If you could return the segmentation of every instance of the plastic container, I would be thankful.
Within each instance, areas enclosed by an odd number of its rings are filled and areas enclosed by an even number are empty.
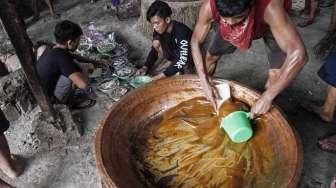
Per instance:
[[[237,143],[241,143],[246,141],[248,140],[252,137],[253,133],[251,126],[250,119],[250,113],[242,111],[237,111],[231,113],[227,116],[223,118],[221,122],[220,127],[223,128],[233,142]]]

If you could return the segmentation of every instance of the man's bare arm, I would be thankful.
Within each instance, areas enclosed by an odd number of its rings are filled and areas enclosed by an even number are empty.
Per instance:
[[[280,48],[286,53],[286,57],[285,61],[280,69],[279,80],[274,84],[269,87],[263,94],[273,100],[277,95],[291,83],[301,70],[308,60],[307,54],[303,43],[299,35],[283,7],[283,2],[278,0],[272,0],[269,6],[266,8],[264,17],[266,22],[270,27],[271,31],[277,42]]]
[[[72,57],[78,61],[82,63],[94,63],[92,64],[96,63],[96,60],[93,60],[87,57],[82,56],[74,53],[71,53]]]
[[[208,99],[212,104],[216,111],[217,110],[216,97],[217,90],[212,86],[208,79],[202,55],[200,46],[204,41],[207,36],[209,31],[211,27],[211,24],[213,20],[211,11],[210,2],[209,0],[205,0],[200,9],[198,19],[192,36],[191,43],[192,54],[196,69],[198,74],[200,78],[201,85]]]
[[[79,72],[75,72],[70,75],[69,74],[69,79],[72,80],[72,81],[75,85],[76,86],[81,89],[86,89],[86,88],[88,85],[88,79],[83,73]]]
[[[205,67],[201,51],[200,46],[204,41],[208,34],[211,27],[211,24],[213,20],[212,17],[210,5],[210,0],[205,0],[200,9],[198,19],[192,36],[191,43],[192,55],[198,74],[201,79],[205,79],[206,77]]]

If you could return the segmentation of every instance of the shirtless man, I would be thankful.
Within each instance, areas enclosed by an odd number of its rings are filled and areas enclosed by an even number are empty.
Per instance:
[[[287,0],[282,1],[276,0],[205,0],[199,11],[199,17],[195,27],[191,42],[192,54],[201,83],[207,97],[212,103],[215,108],[216,106],[217,91],[213,86],[210,76],[215,70],[216,64],[221,55],[231,53],[237,48],[241,50],[246,50],[250,48],[251,44],[254,39],[263,38],[269,50],[268,57],[271,66],[268,73],[268,79],[265,86],[265,90],[261,96],[251,107],[251,114],[252,118],[265,113],[269,111],[272,105],[272,102],[277,95],[289,85],[298,74],[308,60],[305,48],[303,43],[293,24],[285,11],[290,9],[291,2]],[[219,31],[214,37],[207,51],[204,64],[200,46],[206,37],[211,27],[211,22],[217,22],[219,25]]]

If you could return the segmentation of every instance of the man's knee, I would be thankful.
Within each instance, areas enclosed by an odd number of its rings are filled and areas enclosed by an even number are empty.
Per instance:
[[[61,76],[58,81],[55,88],[54,92],[54,96],[56,97],[58,101],[62,103],[66,103],[73,89],[72,86],[72,81],[68,78],[64,76]]]

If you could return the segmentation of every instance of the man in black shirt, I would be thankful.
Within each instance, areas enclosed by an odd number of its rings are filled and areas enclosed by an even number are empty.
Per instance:
[[[161,73],[155,76],[154,79],[159,79],[177,74],[192,73],[193,67],[192,69],[193,64],[192,59],[190,46],[190,42],[192,34],[192,30],[185,25],[171,19],[172,11],[168,4],[162,1],[156,0],[158,1],[153,2],[147,11],[146,15],[147,19],[152,25],[154,30],[153,37],[153,45],[151,50],[147,58],[145,65],[138,71],[140,74],[144,74],[148,72],[153,66],[157,59],[159,54],[164,56],[168,61],[169,66]]]
[[[37,71],[39,75],[45,90],[50,97],[54,99],[60,103],[69,105],[70,107],[81,108],[91,107],[95,104],[95,100],[90,99],[82,100],[77,99],[73,97],[74,86],[78,88],[83,90],[87,89],[88,85],[88,77],[82,71],[78,64],[74,60],[74,58],[71,52],[75,51],[79,44],[80,37],[82,33],[80,26],[72,22],[66,20],[61,22],[56,25],[54,33],[56,40],[56,45],[49,51],[43,54],[38,60],[36,65]]]

